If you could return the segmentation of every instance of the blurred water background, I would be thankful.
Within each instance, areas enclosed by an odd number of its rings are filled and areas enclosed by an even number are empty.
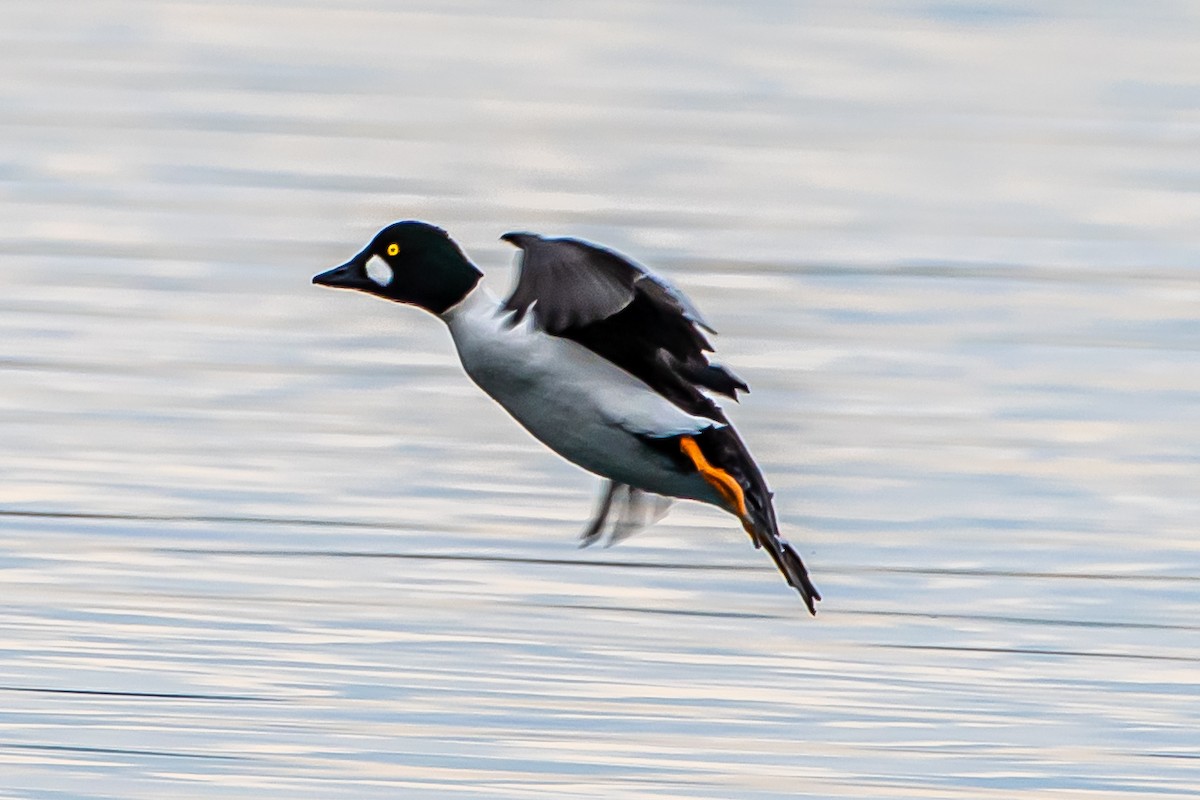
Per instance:
[[[1190,2],[453,2],[8,2],[0,44],[0,798],[829,798],[1194,797],[1200,782],[1200,224],[1200,6]],[[543,450],[465,380],[439,323],[413,310],[309,286],[310,275],[349,256],[386,222],[421,217],[446,227],[503,292],[514,253],[496,237],[513,228],[590,238],[626,252],[675,279],[720,329],[719,353],[754,389],[732,413],[776,491],[780,516],[827,598],[815,620],[726,515],[680,504],[664,522],[615,549],[575,550],[597,482]]]

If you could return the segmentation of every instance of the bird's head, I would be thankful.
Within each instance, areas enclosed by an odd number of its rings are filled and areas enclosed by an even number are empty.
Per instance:
[[[314,276],[313,284],[358,290],[398,302],[414,305],[439,315],[462,300],[479,281],[481,274],[443,229],[420,221],[403,221],[391,224],[379,232],[364,249],[344,264]]]

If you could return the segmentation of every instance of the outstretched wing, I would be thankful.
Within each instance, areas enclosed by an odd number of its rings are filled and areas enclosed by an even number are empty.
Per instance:
[[[727,422],[718,405],[700,390],[705,389],[735,398],[737,391],[749,391],[745,383],[726,368],[710,363],[707,354],[713,351],[703,331],[713,332],[686,297],[669,282],[614,252],[573,238],[544,238],[532,233],[507,233],[502,238],[523,250],[519,279],[505,304],[514,325],[529,316],[535,325],[550,334],[574,340],[638,378],[689,413]]]

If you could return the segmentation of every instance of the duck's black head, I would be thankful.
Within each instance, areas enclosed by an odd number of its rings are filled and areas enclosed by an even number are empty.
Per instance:
[[[462,300],[479,281],[481,274],[443,230],[420,221],[403,221],[392,224],[380,231],[364,249],[343,265],[317,275],[313,279],[313,284],[358,290],[398,302],[415,305],[439,315]]]

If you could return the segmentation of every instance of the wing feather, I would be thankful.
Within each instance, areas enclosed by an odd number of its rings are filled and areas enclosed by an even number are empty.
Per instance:
[[[635,266],[613,253],[576,240],[566,239],[547,240],[529,233],[509,233],[501,237],[523,250],[520,279],[504,307],[513,314],[513,322],[520,322],[531,309],[536,324],[545,331],[558,335],[571,328],[585,326],[616,314],[632,302],[636,293],[635,286],[642,274]]]
[[[565,238],[544,238],[532,233],[507,233],[501,238],[523,250],[518,281],[504,305],[514,325],[530,315],[535,325],[550,334],[574,340],[636,376],[689,413],[725,422],[725,417],[715,402],[700,390],[705,389],[735,398],[737,391],[749,391],[745,383],[726,368],[710,363],[707,354],[713,351],[702,329],[714,332],[686,296],[671,283],[617,253],[580,240]]]

